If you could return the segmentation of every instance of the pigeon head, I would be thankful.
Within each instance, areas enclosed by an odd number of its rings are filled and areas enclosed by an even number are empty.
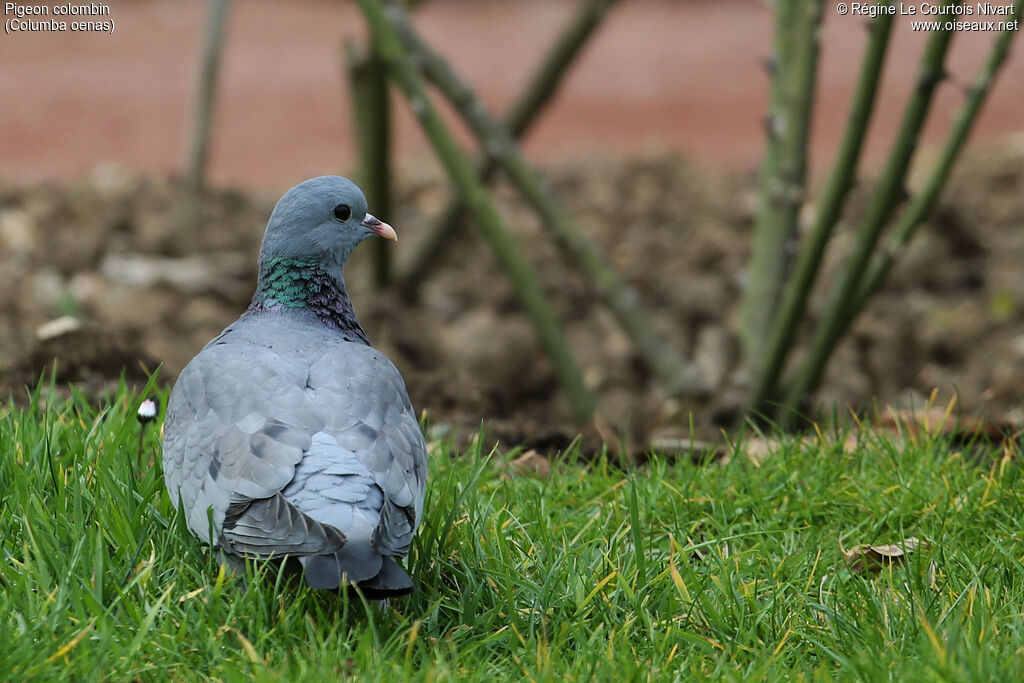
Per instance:
[[[392,227],[368,213],[366,199],[356,184],[345,178],[337,176],[322,176],[304,181],[287,191],[277,203],[270,217],[260,252],[261,264],[273,260],[303,261],[320,264],[332,270],[342,268],[355,247],[366,238],[376,235],[387,239],[398,240]]]
[[[260,253],[257,288],[248,311],[254,314],[296,311],[301,315],[310,315],[324,324],[342,332],[348,340],[369,343],[357,320],[342,277],[342,270],[354,248],[363,240],[374,235],[397,240],[395,230],[368,213],[364,195],[354,183],[339,176],[323,176],[305,181],[286,192],[276,205],[268,223]]]

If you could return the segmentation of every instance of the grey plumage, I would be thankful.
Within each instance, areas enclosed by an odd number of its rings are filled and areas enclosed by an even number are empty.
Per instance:
[[[246,313],[209,344],[182,370],[169,399],[164,440],[164,475],[174,505],[181,504],[189,529],[202,541],[212,542],[231,555],[258,558],[297,556],[304,565],[307,582],[318,589],[356,583],[374,598],[411,591],[411,579],[393,560],[406,555],[422,514],[427,464],[424,441],[400,374],[388,359],[369,344],[353,313],[341,272],[354,246],[372,234],[394,238],[394,231],[368,214],[362,193],[348,180],[330,175],[306,181],[284,194],[270,218],[260,255],[260,278],[253,301]]]

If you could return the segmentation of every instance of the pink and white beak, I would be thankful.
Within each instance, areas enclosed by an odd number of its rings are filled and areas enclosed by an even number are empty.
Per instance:
[[[379,220],[371,214],[367,213],[362,221],[361,225],[380,237],[391,240],[397,241],[398,237],[396,231],[388,224]]]

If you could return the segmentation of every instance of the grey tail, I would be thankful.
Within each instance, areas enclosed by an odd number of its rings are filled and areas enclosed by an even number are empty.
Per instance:
[[[409,574],[390,557],[384,557],[380,571],[376,576],[356,584],[358,588],[367,599],[379,600],[411,594],[414,590],[414,584]]]
[[[411,577],[390,557],[377,555],[361,558],[362,561],[354,563],[347,562],[341,557],[342,553],[330,555],[322,555],[304,558],[306,583],[312,588],[333,590],[338,589],[346,590],[354,585],[367,599],[378,600],[409,594],[414,589]],[[345,571],[351,567],[363,570],[362,574]],[[350,576],[354,581],[346,581]]]

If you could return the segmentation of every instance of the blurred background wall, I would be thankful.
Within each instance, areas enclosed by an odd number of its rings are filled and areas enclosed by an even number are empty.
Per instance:
[[[534,160],[556,161],[583,155],[668,149],[683,152],[699,164],[742,170],[756,168],[761,154],[767,80],[761,61],[770,53],[771,16],[768,4],[753,0],[629,0],[616,7],[568,78],[565,87],[528,139],[525,149]],[[164,173],[178,170],[183,158],[205,6],[197,0],[115,0],[109,4],[116,25],[113,34],[27,33],[0,36],[0,176],[24,180],[72,178],[105,161],[118,161],[141,170]],[[306,176],[347,170],[354,159],[340,57],[341,40],[364,35],[363,21],[352,4],[333,0],[244,0],[233,3],[228,27],[209,174],[212,184],[276,190]],[[431,0],[418,9],[414,19],[425,35],[497,110],[509,103],[575,6],[568,0]],[[824,163],[835,147],[856,75],[865,34],[863,19],[838,16],[830,7],[826,17],[812,159]],[[869,166],[891,137],[915,71],[924,35],[911,33],[909,21],[898,21],[869,147]],[[957,34],[952,52],[953,79],[942,90],[924,139],[937,142],[987,49],[992,35],[979,32]],[[1024,49],[1013,53],[972,139],[992,139],[1021,128],[1024,91]],[[427,159],[428,149],[407,112],[399,111],[398,161]]]

